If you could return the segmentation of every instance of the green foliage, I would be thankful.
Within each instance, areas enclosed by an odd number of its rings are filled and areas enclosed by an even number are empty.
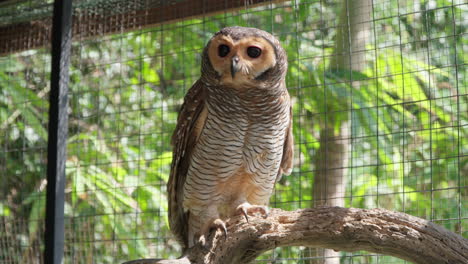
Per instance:
[[[460,35],[465,29],[460,21],[462,5],[450,6],[452,1],[377,1],[374,7],[373,41],[367,48],[368,63],[363,71],[328,70],[328,64],[333,51],[334,25],[340,4],[335,1],[295,1],[253,8],[204,18],[193,19],[143,30],[73,44],[67,172],[66,222],[67,230],[66,262],[107,263],[145,257],[177,257],[180,249],[168,232],[166,184],[172,156],[170,138],[175,127],[178,108],[186,91],[199,76],[201,51],[212,33],[225,26],[236,25],[259,27],[277,35],[290,57],[287,84],[293,97],[294,133],[296,144],[296,164],[292,175],[281,180],[272,199],[272,206],[290,210],[312,206],[312,189],[315,172],[314,158],[319,147],[319,131],[326,125],[339,129],[344,122],[350,122],[352,140],[346,192],[346,205],[365,208],[380,207],[402,211],[432,220],[458,219],[463,212],[460,206],[467,196],[467,143],[468,105],[463,46],[466,41]],[[21,234],[31,244],[41,239],[44,210],[45,159],[48,107],[47,103],[49,59],[44,50],[26,52],[0,59],[0,144],[7,151],[0,151],[1,170],[8,180],[0,188],[0,217],[28,219],[28,230]],[[286,259],[281,263],[298,263],[305,254],[303,248],[277,249],[259,259]],[[373,263],[390,261],[390,258],[372,256],[348,258],[344,256],[342,263]],[[461,221],[441,221],[448,229],[460,232],[468,229],[468,223]]]

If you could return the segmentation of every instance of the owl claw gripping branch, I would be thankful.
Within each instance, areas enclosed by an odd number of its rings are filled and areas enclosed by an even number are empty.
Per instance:
[[[221,30],[214,35],[204,49],[202,57],[201,77],[191,88],[185,97],[178,119],[177,126],[172,139],[174,150],[170,176],[168,184],[169,200],[169,220],[171,229],[185,250],[197,242],[195,237],[204,242],[211,228],[222,229],[226,238],[227,232],[225,220],[234,215],[243,214],[248,222],[248,214],[261,213],[264,217],[268,216],[268,202],[275,184],[283,174],[289,174],[292,168],[293,142],[291,123],[291,106],[290,99],[285,83],[285,76],[287,69],[287,57],[278,40],[269,33],[255,28],[229,27]]]

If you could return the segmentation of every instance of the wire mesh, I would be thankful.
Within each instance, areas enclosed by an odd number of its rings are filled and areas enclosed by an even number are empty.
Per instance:
[[[279,38],[289,57],[289,69],[286,81],[294,103],[295,166],[292,175],[283,178],[277,185],[270,206],[290,210],[324,204],[366,208],[380,207],[403,212],[430,220],[468,238],[468,145],[466,141],[468,129],[468,92],[465,69],[467,4],[462,1],[412,1],[390,0],[328,1],[323,0],[267,1],[258,5],[239,5],[238,1],[203,1],[202,12],[193,16],[200,6],[198,1],[152,1],[148,0],[90,1],[74,1],[75,23],[70,74],[70,103],[66,201],[65,263],[114,263],[145,257],[176,258],[181,250],[168,230],[166,186],[172,156],[170,139],[184,94],[199,77],[202,49],[213,33],[226,26],[240,25],[264,29]],[[0,57],[0,169],[5,180],[0,183],[0,263],[41,263],[45,190],[46,141],[50,59],[48,48],[40,48]],[[257,263],[338,263],[385,263],[405,263],[395,258],[362,252],[330,254],[327,250],[292,247],[276,249],[259,257]],[[0,26],[49,19],[51,15],[50,1],[21,1],[21,8],[14,8],[7,3],[0,5]],[[153,15],[165,13],[167,21]]]
[[[47,144],[48,104],[50,65],[50,52],[48,47],[37,50],[32,50],[0,57],[0,173],[1,177],[0,188],[0,263],[41,263],[41,251],[43,247],[44,230]]]

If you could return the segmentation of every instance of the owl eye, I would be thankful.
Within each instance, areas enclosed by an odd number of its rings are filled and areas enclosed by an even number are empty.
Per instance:
[[[218,54],[220,57],[224,57],[228,55],[230,51],[230,50],[229,46],[223,44],[218,47]]]
[[[260,56],[262,52],[262,50],[260,48],[253,46],[247,48],[247,52],[248,56],[252,58],[256,58]]]

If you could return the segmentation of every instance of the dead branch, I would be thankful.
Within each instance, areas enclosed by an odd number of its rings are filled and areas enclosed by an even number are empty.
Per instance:
[[[213,232],[205,246],[197,245],[189,249],[185,257],[175,260],[138,260],[124,263],[128,264],[186,264],[195,263],[232,264],[249,263],[262,253],[277,247],[290,246],[300,246],[330,248],[339,251],[356,251],[361,250],[393,256],[416,263],[425,264],[429,263],[438,264],[468,264],[468,240],[426,220],[402,213],[379,209],[364,209],[333,207],[320,207],[289,212],[278,209],[272,209],[267,219],[252,215],[248,224],[241,215],[228,220],[228,236],[225,240],[221,231]]]

